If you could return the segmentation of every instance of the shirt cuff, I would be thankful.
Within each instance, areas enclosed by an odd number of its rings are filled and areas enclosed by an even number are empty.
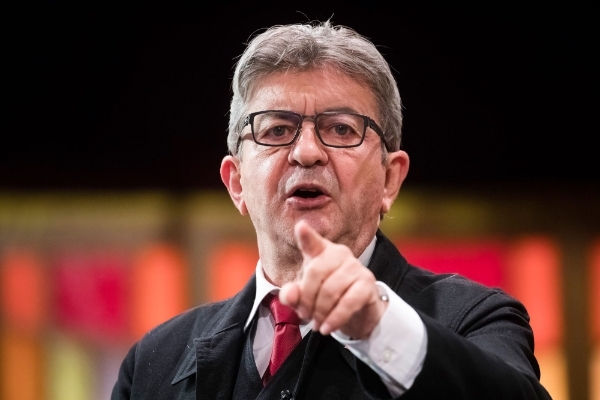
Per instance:
[[[360,340],[353,340],[339,330],[332,333],[332,337],[345,346],[358,358],[366,364],[378,374],[392,395],[396,397],[402,394],[411,387],[421,370],[426,355],[427,345],[427,335],[425,327],[417,312],[386,285],[380,281],[376,284],[385,292],[389,299],[389,304],[381,319],[368,339]]]

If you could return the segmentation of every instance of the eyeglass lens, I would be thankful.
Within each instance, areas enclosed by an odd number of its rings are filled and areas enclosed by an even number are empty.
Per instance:
[[[361,143],[366,128],[364,118],[356,115],[341,113],[317,114],[314,122],[316,130],[322,141],[325,145],[344,147],[357,145]],[[257,142],[261,144],[272,145],[287,145],[293,142],[296,134],[303,121],[302,117],[293,113],[273,111],[255,115],[253,121],[253,127],[254,137]]]

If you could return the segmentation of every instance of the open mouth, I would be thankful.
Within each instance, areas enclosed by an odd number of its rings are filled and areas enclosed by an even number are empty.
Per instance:
[[[311,198],[315,198],[321,195],[323,195],[323,192],[317,189],[299,189],[293,192],[293,196],[309,199]]]

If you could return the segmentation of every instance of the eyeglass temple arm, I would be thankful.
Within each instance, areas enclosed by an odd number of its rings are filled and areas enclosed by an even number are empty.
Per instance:
[[[384,144],[387,150],[390,151],[388,144],[383,132],[379,126],[372,119],[367,117],[368,119],[368,123],[369,127],[375,131],[380,137]]]

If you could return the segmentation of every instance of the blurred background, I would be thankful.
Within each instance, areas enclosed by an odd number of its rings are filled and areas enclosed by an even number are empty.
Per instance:
[[[598,5],[514,6],[498,2],[484,7],[412,7],[376,1],[357,0],[283,5],[273,2],[216,1],[124,6],[73,6],[57,2],[2,5],[2,144],[0,148],[0,399],[109,399],[120,363],[131,345],[149,329],[187,308],[234,295],[253,272],[258,257],[251,221],[238,215],[221,183],[218,170],[224,154],[233,66],[252,34],[272,25],[328,19],[351,27],[375,42],[393,68],[405,108],[403,147],[411,156],[411,169],[399,197],[381,227],[411,262],[433,271],[460,273],[489,286],[498,286],[522,300],[530,312],[543,381],[555,400],[600,400],[600,182],[596,142],[598,106]]]

